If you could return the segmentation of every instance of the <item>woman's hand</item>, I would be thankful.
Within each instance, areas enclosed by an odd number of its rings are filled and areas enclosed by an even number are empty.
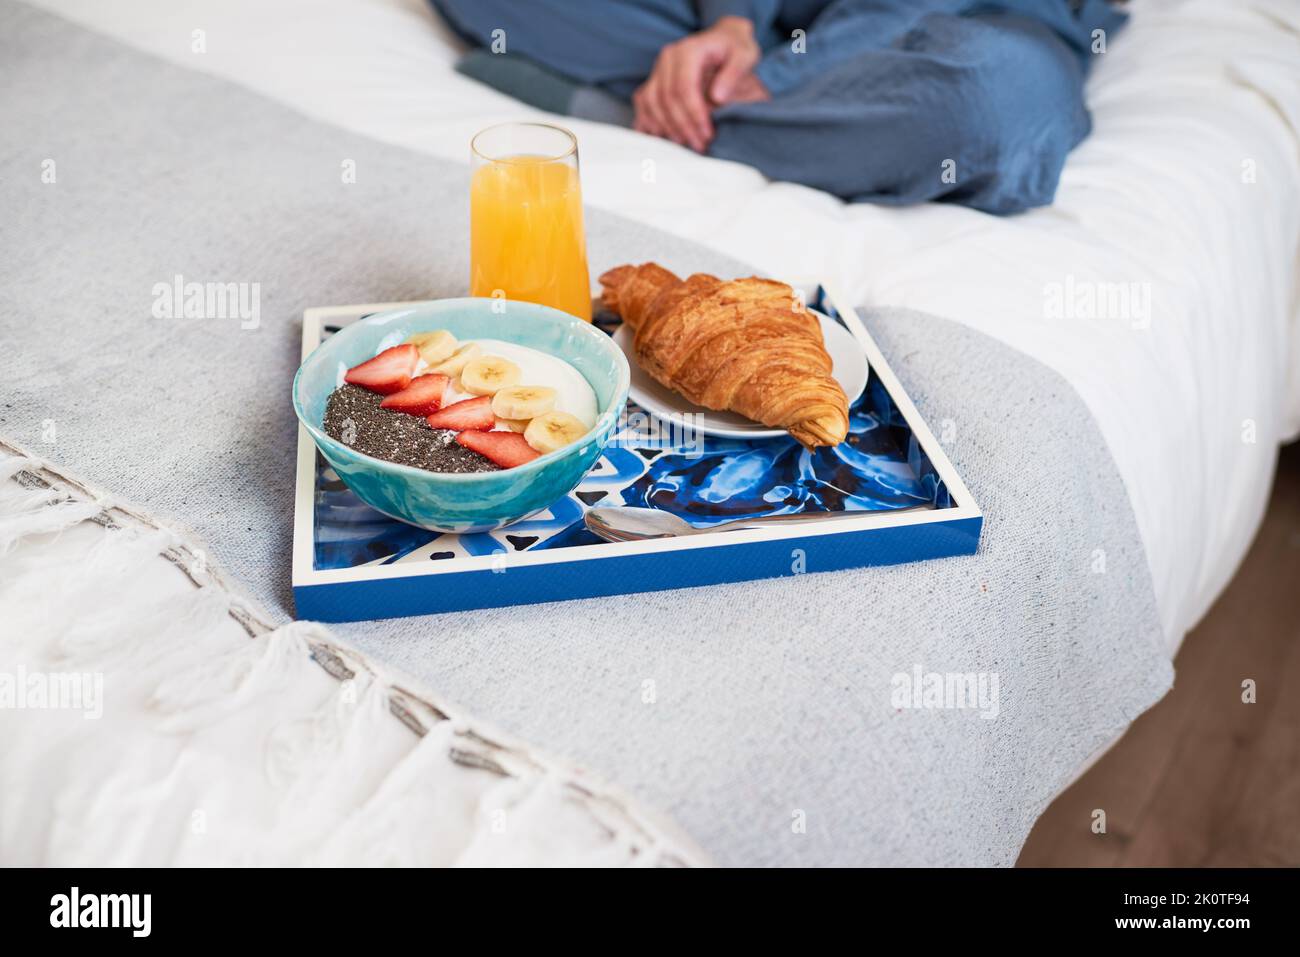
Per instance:
[[[651,75],[634,94],[635,128],[639,131],[667,138],[702,153],[715,135],[710,114],[711,108],[730,102],[749,102],[771,98],[752,71],[763,53],[755,40],[752,21],[741,17],[728,16],[720,19],[712,27],[664,47],[660,52]]]

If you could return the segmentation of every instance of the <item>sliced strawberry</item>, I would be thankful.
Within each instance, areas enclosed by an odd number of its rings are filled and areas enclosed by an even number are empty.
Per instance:
[[[491,406],[492,398],[488,395],[459,401],[428,416],[428,424],[433,428],[453,430],[457,432],[467,430],[491,430],[496,422]]]
[[[471,431],[461,431],[456,436],[456,441],[463,446],[481,454],[502,468],[509,469],[537,458],[541,454],[528,445],[522,434],[509,431]]]
[[[404,344],[387,349],[373,358],[350,369],[345,376],[345,381],[362,387],[374,392],[387,395],[401,391],[409,386],[419,358],[418,349],[412,344]]]
[[[446,374],[432,373],[419,376],[413,379],[408,387],[399,392],[391,394],[380,403],[381,407],[417,416],[426,416],[440,409],[443,395],[451,380]]]

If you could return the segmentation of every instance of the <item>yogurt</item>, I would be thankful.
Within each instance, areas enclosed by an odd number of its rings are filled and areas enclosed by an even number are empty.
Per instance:
[[[479,345],[482,355],[500,356],[516,364],[521,369],[521,376],[517,384],[522,386],[533,385],[548,386],[556,391],[556,410],[572,414],[590,429],[595,425],[598,415],[598,403],[593,389],[580,372],[566,361],[532,348],[495,339],[476,339],[471,341]],[[475,398],[473,394],[459,391],[455,379],[444,395],[444,407],[461,400]],[[422,359],[416,374],[422,373],[427,366]],[[498,423],[493,430],[504,430],[508,428]]]

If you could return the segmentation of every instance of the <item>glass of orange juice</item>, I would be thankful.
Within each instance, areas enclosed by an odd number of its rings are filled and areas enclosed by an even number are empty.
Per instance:
[[[548,305],[591,322],[591,293],[586,251],[576,137],[564,128],[538,123],[505,123],[482,130],[471,141],[473,167],[471,189],[471,295],[519,300]]]

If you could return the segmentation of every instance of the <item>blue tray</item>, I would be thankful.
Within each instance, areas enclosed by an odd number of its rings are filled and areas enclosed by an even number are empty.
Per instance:
[[[537,516],[493,532],[461,535],[436,533],[397,522],[362,504],[322,460],[305,430],[300,430],[293,589],[299,617],[327,621],[361,620],[657,590],[969,554],[977,549],[982,516],[855,315],[840,316],[821,294],[812,305],[845,323],[863,344],[871,369],[868,385],[851,409],[849,438],[841,446],[810,453],[788,437],[751,441],[680,434],[631,404],[605,452],[577,489]],[[702,527],[751,516],[816,512],[843,512],[844,519],[698,535],[666,541],[608,544],[585,529],[584,510],[597,504],[663,509]],[[304,357],[326,336],[363,316],[401,303],[308,310],[304,317]],[[610,330],[618,320],[597,312],[597,323]]]

